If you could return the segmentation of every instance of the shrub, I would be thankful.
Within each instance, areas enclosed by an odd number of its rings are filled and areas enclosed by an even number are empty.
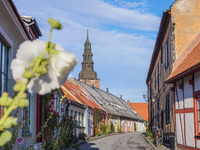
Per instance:
[[[108,133],[108,126],[106,124],[102,124],[101,126],[101,130],[103,135],[107,135]]]
[[[109,123],[107,124],[108,128],[108,133],[111,133],[111,124]]]
[[[147,137],[153,138],[153,134],[150,130],[146,130],[146,133]]]
[[[95,136],[100,136],[101,134],[101,133],[100,129],[96,128],[95,129]]]
[[[114,133],[115,132],[115,128],[112,122],[111,125],[111,133]]]
[[[121,130],[120,124],[117,124],[117,132],[119,133]]]
[[[137,131],[137,127],[135,122],[134,125],[134,131]]]

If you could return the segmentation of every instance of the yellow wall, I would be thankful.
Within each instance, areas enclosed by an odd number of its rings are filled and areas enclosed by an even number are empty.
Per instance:
[[[178,57],[187,47],[191,42],[198,34],[200,31],[200,1],[198,0],[179,0],[179,2],[172,8],[171,13],[172,19],[172,23],[175,23],[175,36],[176,54],[177,59]]]

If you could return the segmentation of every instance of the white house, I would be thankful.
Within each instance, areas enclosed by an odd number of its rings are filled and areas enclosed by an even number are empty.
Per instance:
[[[171,74],[167,80],[166,79],[166,83],[173,83],[175,87],[170,90],[174,91],[175,101],[175,127],[176,141],[177,147],[184,149],[200,149],[200,60],[200,33],[185,50],[179,57],[175,62],[173,66],[173,70]]]
[[[36,38],[35,34],[37,34],[37,36],[41,36],[41,32],[39,30],[38,26],[33,26],[29,28],[25,25],[16,8],[12,0],[1,0],[0,3],[0,56],[0,60],[2,60],[2,63],[0,63],[0,94],[1,96],[3,92],[8,92],[9,96],[13,97],[15,93],[14,94],[13,87],[15,83],[15,82],[12,77],[12,74],[10,69],[10,65],[13,58],[15,58],[17,49],[22,42],[26,40],[32,40]],[[28,94],[28,98],[30,99],[30,104],[28,108],[18,108],[17,114],[18,120],[23,122],[21,131],[21,127],[18,134],[18,137],[23,137],[24,139],[24,144],[20,146],[24,147],[24,148],[33,143],[31,139],[35,139],[36,133],[36,117],[37,95],[35,94]],[[39,32],[35,33],[30,33],[29,31],[33,29],[33,28],[37,30]],[[0,117],[2,117],[3,113],[3,109],[1,106],[0,111]]]

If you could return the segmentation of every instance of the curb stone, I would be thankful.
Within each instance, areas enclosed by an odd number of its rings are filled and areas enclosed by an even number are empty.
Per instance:
[[[151,147],[155,150],[159,149],[157,148],[156,148],[154,144],[153,144],[144,136],[143,135],[144,138]]]

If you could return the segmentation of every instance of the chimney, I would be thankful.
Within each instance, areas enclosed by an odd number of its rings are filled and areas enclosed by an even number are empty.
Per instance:
[[[94,88],[94,84],[92,84],[92,88]]]
[[[122,99],[122,95],[120,95],[120,99]]]
[[[109,89],[107,88],[106,87],[106,92],[109,93]]]
[[[128,99],[127,104],[130,104],[130,101]]]

